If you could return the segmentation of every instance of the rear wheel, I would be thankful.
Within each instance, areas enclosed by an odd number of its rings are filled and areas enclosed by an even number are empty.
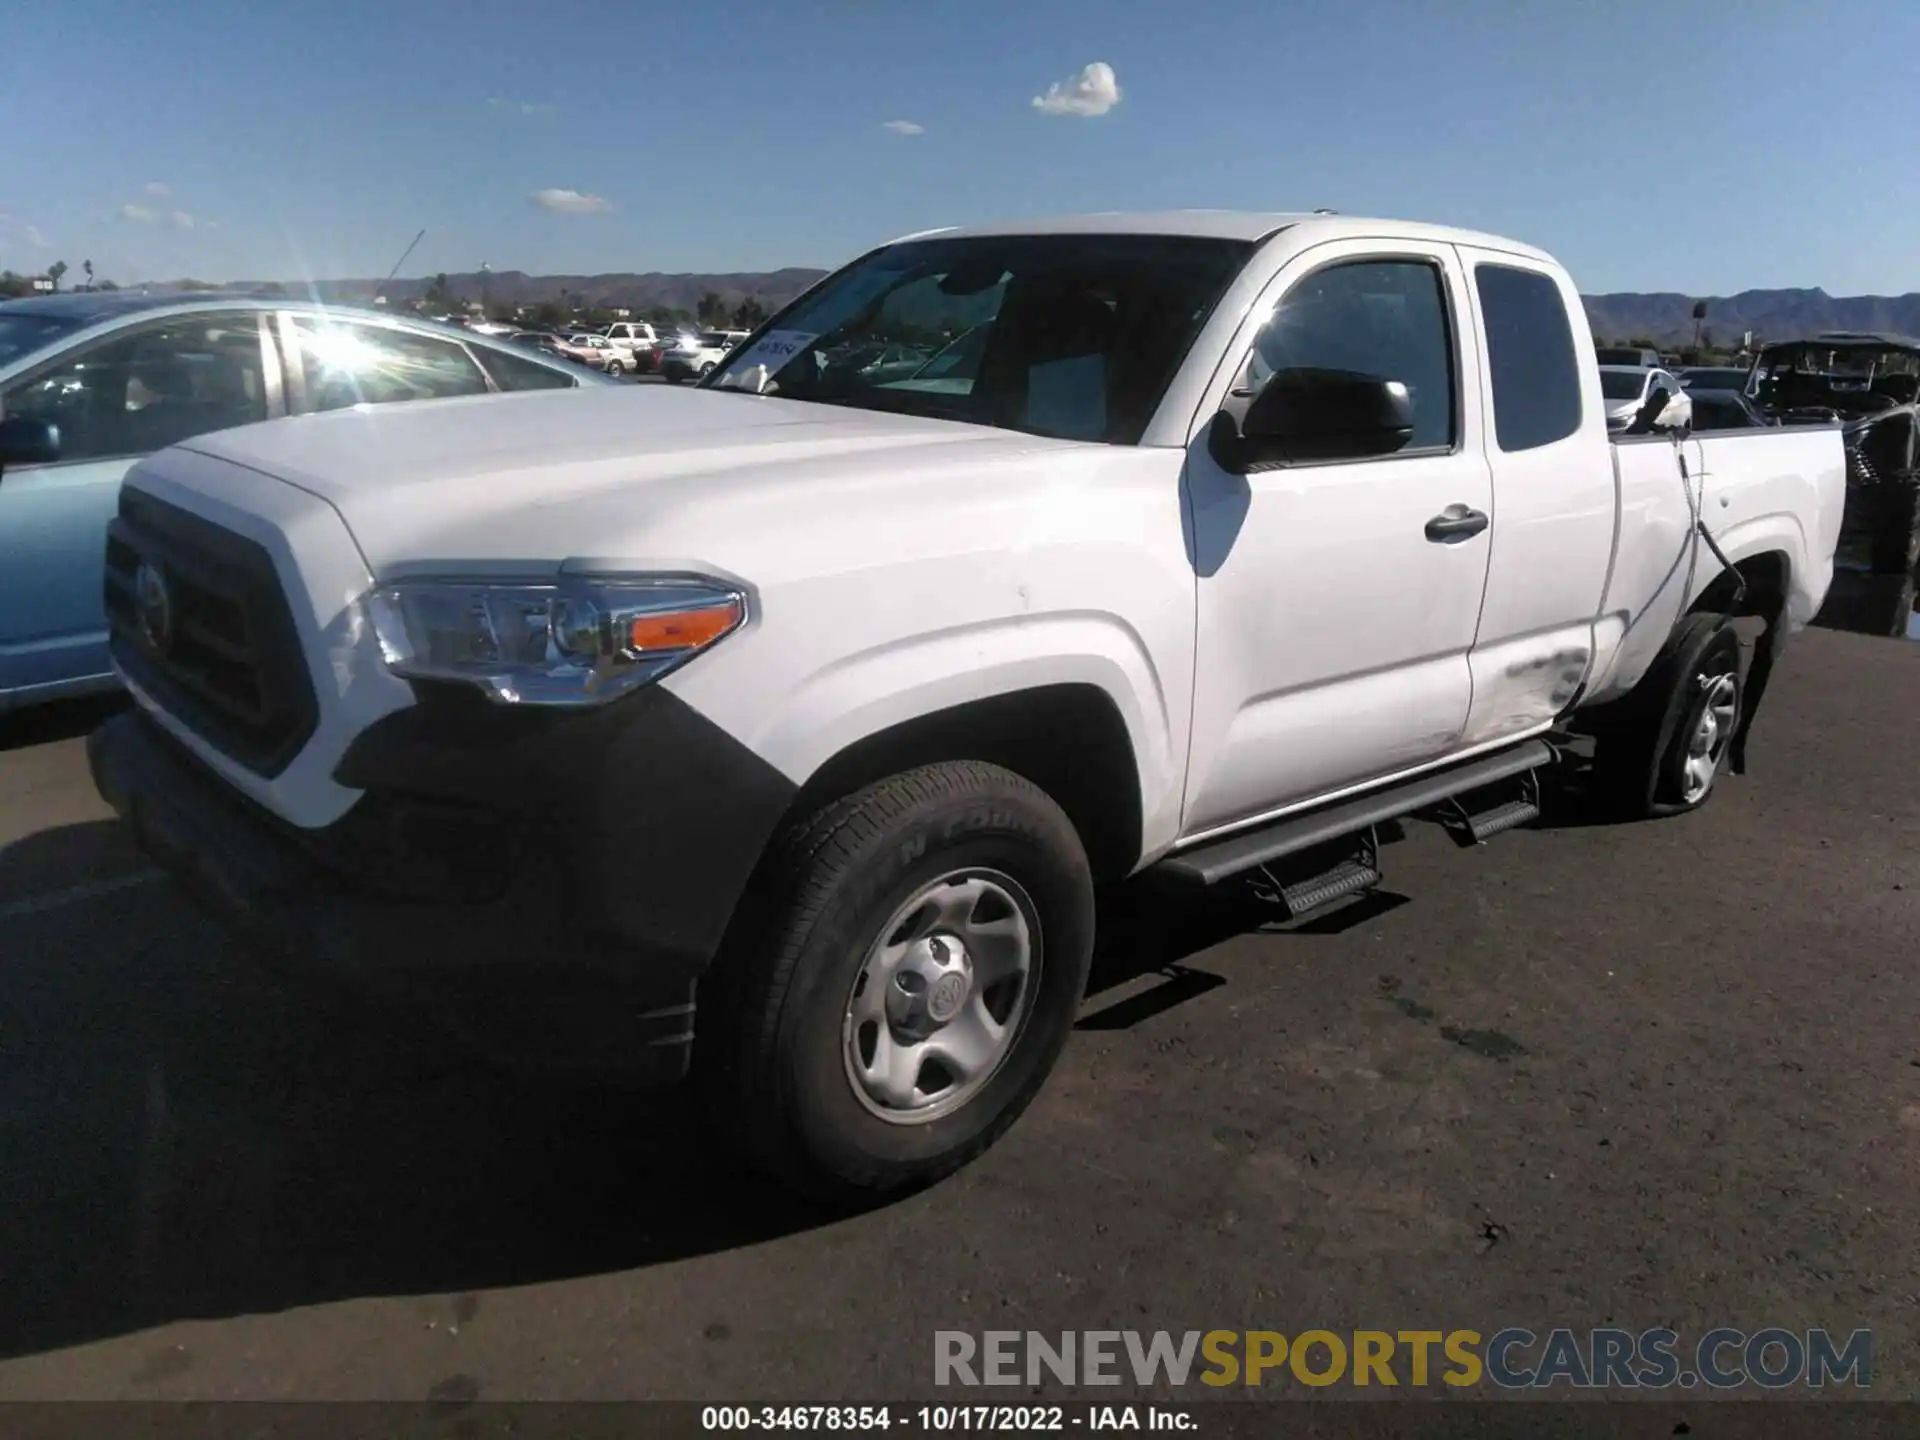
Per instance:
[[[1594,791],[1602,806],[1624,817],[1668,816],[1697,809],[1711,797],[1723,768],[1740,718],[1743,694],[1738,637],[1725,615],[1701,614],[1690,618],[1630,698],[1627,708],[1601,732],[1595,760]]]
[[[840,1204],[869,1201],[932,1183],[983,1152],[1014,1122],[1041,1086],[1063,1047],[1084,991],[1093,942],[1093,891],[1086,855],[1068,818],[1047,795],[1011,772],[974,762],[948,762],[897,775],[821,810],[789,837],[773,864],[760,921],[719,959],[702,996],[695,1069],[709,1112],[751,1160],[804,1192]]]
[[[715,366],[715,362],[708,361],[699,366],[698,374],[700,378],[704,378],[711,373]]]

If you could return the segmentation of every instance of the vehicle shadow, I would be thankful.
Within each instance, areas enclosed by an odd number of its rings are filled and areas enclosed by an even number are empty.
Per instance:
[[[834,1217],[733,1169],[707,1142],[683,1093],[643,1094],[497,1068],[473,1058],[431,1024],[267,968],[160,881],[60,909],[0,918],[0,1215],[8,1216],[7,1264],[0,1266],[0,1358],[42,1352],[183,1319],[224,1317],[364,1296],[456,1296],[487,1288],[631,1269],[752,1244],[826,1223]],[[1238,897],[1193,905],[1135,889],[1121,896],[1103,935],[1095,993],[1139,975],[1177,973],[1182,959],[1268,917]],[[98,821],[25,838],[9,859],[29,866],[114,845],[117,825]],[[1177,999],[1224,981],[1185,981]]]
[[[265,968],[161,882],[69,907],[0,921],[0,1204],[9,1232],[0,1278],[0,1357],[44,1351],[185,1318],[222,1317],[366,1295],[444,1294],[637,1267],[771,1239],[829,1218],[772,1187],[743,1183],[708,1152],[680,1095],[648,1096],[489,1068],[428,1024]],[[115,826],[97,822],[23,839],[8,859],[39,870],[33,851],[62,856],[97,852]]]
[[[124,694],[117,693],[49,702],[10,713],[0,713],[0,753],[83,737],[113,715],[126,708],[130,702]]]

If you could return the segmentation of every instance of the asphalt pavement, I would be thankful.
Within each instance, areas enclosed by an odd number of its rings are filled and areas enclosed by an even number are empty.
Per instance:
[[[1292,928],[1232,902],[1177,909],[1135,894],[1106,917],[1096,990],[1053,1082],[1003,1143],[949,1184],[872,1214],[832,1221],[710,1164],[681,1103],[533,1081],[480,1068],[408,1019],[278,982],[151,873],[91,792],[80,740],[102,707],[61,707],[0,726],[0,1398],[663,1398],[784,1401],[931,1396],[934,1330],[1592,1327],[1872,1329],[1876,1398],[1920,1395],[1920,645],[1812,631],[1787,655],[1754,735],[1753,767],[1692,818],[1621,827],[1562,820],[1464,852],[1426,825],[1385,850],[1383,892]]]

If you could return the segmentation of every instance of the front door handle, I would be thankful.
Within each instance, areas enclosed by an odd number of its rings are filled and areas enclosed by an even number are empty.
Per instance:
[[[1425,527],[1425,535],[1430,541],[1446,544],[1457,543],[1480,533],[1490,525],[1490,519],[1485,513],[1456,503],[1428,521]]]

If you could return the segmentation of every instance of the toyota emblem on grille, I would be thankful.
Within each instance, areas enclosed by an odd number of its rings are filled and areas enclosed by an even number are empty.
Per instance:
[[[171,647],[175,621],[173,599],[166,575],[157,563],[143,560],[136,569],[133,586],[136,615],[144,638],[157,654],[165,655]]]

